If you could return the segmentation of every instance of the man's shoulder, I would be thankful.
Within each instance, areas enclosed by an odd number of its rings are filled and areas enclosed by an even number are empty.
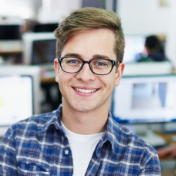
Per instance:
[[[32,124],[33,123],[39,125],[44,124],[51,119],[54,113],[54,112],[55,111],[41,114],[34,115],[27,118],[16,123],[17,125],[20,124],[28,124],[28,123]]]
[[[121,148],[126,148],[130,149],[133,154],[134,151],[134,153],[138,152],[138,153],[150,155],[150,156],[155,155],[157,154],[156,150],[149,144],[135,134],[131,131],[125,127],[121,125],[116,122],[113,123],[117,126],[114,129],[114,135],[116,139],[116,145],[117,147],[121,146]]]
[[[29,131],[30,130],[34,132],[37,132],[43,129],[55,116],[56,111],[51,112],[42,114],[34,115],[23,120],[17,122],[10,127],[10,129],[14,132],[19,132],[17,131],[23,132],[21,131],[27,130]]]
[[[119,161],[119,160],[123,162],[122,167],[130,166],[133,170],[135,173],[135,169],[136,167],[138,171],[144,175],[159,175],[160,171],[159,160],[156,150],[150,145],[136,135],[125,127],[113,121],[114,128],[113,132],[115,132],[112,134],[114,139],[114,147],[112,160],[116,163],[120,162]]]

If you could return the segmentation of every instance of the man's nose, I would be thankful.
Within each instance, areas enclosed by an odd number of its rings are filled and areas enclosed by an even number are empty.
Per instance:
[[[84,81],[91,81],[95,79],[95,74],[92,72],[88,63],[86,63],[82,66],[84,67],[78,72],[76,76],[78,80],[79,79],[80,79]]]

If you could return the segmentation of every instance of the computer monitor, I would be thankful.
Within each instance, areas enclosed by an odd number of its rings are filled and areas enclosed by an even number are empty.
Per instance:
[[[56,39],[53,32],[48,32],[44,33],[25,33],[23,36],[24,49],[23,56],[23,63],[29,65],[34,65],[47,64],[52,63],[52,66],[56,55]]]
[[[32,28],[32,31],[35,32],[52,32],[58,27],[58,23],[42,23],[38,24],[34,24]]]
[[[1,75],[0,78],[0,126],[7,126],[24,119],[33,115],[33,80],[32,76],[28,75],[6,75]]]
[[[31,63],[32,65],[45,64],[51,63],[53,64],[54,59],[56,55],[55,52],[56,54],[56,39],[41,39],[43,40],[37,39],[39,40],[34,40],[32,43],[32,56]]]
[[[27,82],[30,88],[31,88],[31,85],[29,84],[32,84],[32,88],[31,92],[29,89],[28,92],[29,94],[25,96],[31,95],[30,96],[33,101],[32,100],[32,104],[33,110],[29,111],[32,112],[34,114],[39,114],[41,113],[40,106],[40,99],[41,101],[40,92],[40,67],[36,66],[0,66],[0,75],[1,79],[6,80],[8,80],[13,79],[22,81],[28,80],[25,82]],[[22,93],[21,96],[18,98],[26,100],[25,99],[27,98],[24,96],[24,92],[22,90],[21,93]],[[19,111],[20,112],[25,104],[25,103],[21,105],[23,106],[19,106],[18,107],[17,111]],[[11,94],[13,92],[14,94],[14,88],[12,84],[11,86]],[[7,96],[10,91],[9,89],[3,96]],[[21,89],[23,88],[22,86],[26,86],[28,85],[26,84],[21,84]],[[13,99],[13,103],[15,99],[13,97],[9,97],[10,98],[8,99]],[[0,91],[1,93],[2,88],[1,87],[4,85],[0,86]],[[20,91],[19,91],[17,91],[19,95]],[[1,116],[1,110],[0,112],[0,118]],[[16,88],[17,90],[17,85],[16,84]],[[6,98],[6,99],[7,101],[8,97]],[[17,106],[13,105],[16,107],[17,109]],[[14,79],[16,78],[18,78],[18,79]],[[5,89],[5,88],[3,89],[4,91]],[[19,101],[22,102],[22,100]],[[27,116],[29,115],[27,114],[26,114]],[[27,87],[25,88],[28,89]],[[19,103],[17,104],[19,105]],[[1,124],[1,120],[0,122]],[[1,82],[2,84],[2,81]],[[32,92],[34,93],[31,93]]]
[[[150,123],[167,122],[176,121],[176,90],[175,92],[176,84],[176,75],[153,75],[148,76],[142,75],[140,76],[126,76],[122,77],[121,81],[119,86],[115,87],[112,98],[112,114],[115,120],[120,123],[132,124],[141,123]]]
[[[125,45],[123,61],[126,63],[128,63],[137,62],[140,58],[142,56],[146,56],[147,54],[147,53],[145,49],[145,40],[146,36],[142,35],[125,35]]]
[[[0,40],[20,40],[21,38],[21,25],[17,24],[1,24],[0,27]]]

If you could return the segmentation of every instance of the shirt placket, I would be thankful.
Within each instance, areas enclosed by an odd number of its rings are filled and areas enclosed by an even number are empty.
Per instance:
[[[56,146],[56,153],[58,153],[59,155],[56,154],[55,157],[55,161],[57,161],[56,163],[58,167],[57,168],[57,175],[60,176],[66,176],[64,175],[72,176],[73,174],[73,163],[72,154],[68,141],[67,137],[61,132],[60,132],[58,138],[60,138],[60,140],[58,140],[58,144],[60,144]]]
[[[98,144],[94,152],[88,167],[86,172],[85,176],[95,176],[99,170],[100,166],[101,153],[102,147],[102,142]]]

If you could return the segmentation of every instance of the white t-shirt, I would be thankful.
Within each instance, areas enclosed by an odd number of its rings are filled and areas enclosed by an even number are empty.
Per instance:
[[[70,147],[72,152],[73,162],[73,176],[84,176],[86,172],[87,168],[92,157],[94,151],[97,144],[101,138],[103,136],[104,132],[96,134],[86,135],[74,133],[66,128],[62,122],[63,131],[65,132],[65,133],[68,139]]]

